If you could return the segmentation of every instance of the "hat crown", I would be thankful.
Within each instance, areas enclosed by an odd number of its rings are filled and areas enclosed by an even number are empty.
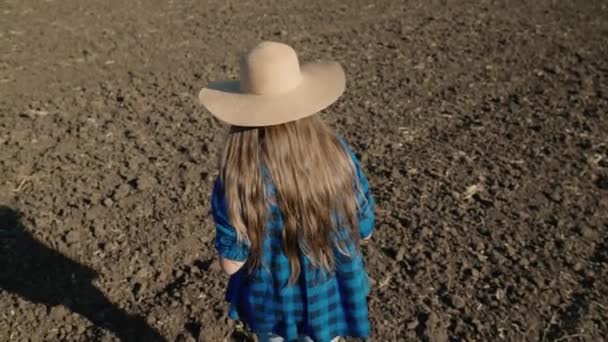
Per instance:
[[[300,83],[302,78],[299,61],[295,50],[289,46],[285,44],[274,42],[263,42],[257,46],[242,58],[240,66],[240,88],[242,92],[247,93],[261,95],[275,95],[284,93],[297,87]]]

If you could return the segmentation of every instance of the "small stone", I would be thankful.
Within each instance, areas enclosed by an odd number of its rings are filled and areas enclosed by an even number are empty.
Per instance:
[[[573,270],[577,272],[581,271],[584,267],[582,263],[581,262],[577,262],[573,267]]]
[[[145,278],[147,277],[149,273],[147,269],[145,268],[141,268],[135,275],[136,278],[141,278],[139,279]]]
[[[461,297],[457,295],[452,295],[450,298],[450,302],[455,308],[460,309],[464,308],[466,304],[465,300]]]
[[[432,233],[432,231],[427,227],[423,227],[421,230],[420,234],[422,238],[423,237],[430,236]]]
[[[64,318],[68,313],[67,309],[63,306],[62,305],[58,305],[53,307],[50,309],[49,315],[51,318],[52,319],[58,320]]]
[[[586,238],[591,239],[597,239],[598,237],[598,232],[593,229],[589,227],[585,227],[581,229],[581,235]]]
[[[85,195],[83,199],[84,201],[88,201],[90,203],[98,203],[101,199],[101,195],[98,193],[90,193]]]
[[[480,275],[480,273],[477,269],[473,268],[471,270],[471,277],[475,279],[479,279]]]
[[[86,330],[86,326],[82,324],[78,324],[80,325],[77,325],[76,330],[77,334],[80,335],[84,334]]]
[[[100,221],[95,221],[97,222],[94,222],[91,229],[94,236],[94,237],[98,238],[104,236],[106,232],[104,223]]]
[[[557,203],[560,203],[562,199],[561,196],[560,192],[558,190],[554,190],[549,194],[549,198],[553,201]]]
[[[403,260],[406,252],[406,248],[403,246],[401,247],[400,247],[396,255],[396,256],[395,260],[399,262]]]
[[[115,190],[113,196],[116,201],[125,197],[129,194],[131,187],[129,184],[123,183]]]
[[[482,323],[479,319],[473,318],[471,322],[479,332],[483,328],[483,324]]]
[[[512,257],[516,254],[516,250],[511,245],[507,244],[506,244],[505,248],[507,253],[510,257]]]
[[[147,190],[151,188],[157,183],[155,178],[151,175],[147,174],[144,174],[135,179],[135,186],[137,189],[142,191]]]
[[[553,306],[557,307],[561,303],[561,299],[559,295],[557,293],[549,298],[549,303]]]
[[[57,340],[59,336],[59,330],[57,329],[53,329],[55,330],[51,330],[45,334],[45,336],[44,340],[49,341],[53,340]]]
[[[103,204],[107,207],[108,207],[112,206],[114,202],[110,197],[106,197],[103,201]]]
[[[65,239],[66,243],[71,244],[78,242],[80,239],[80,234],[78,231],[74,230],[69,232],[68,232],[65,237]]]
[[[432,336],[434,341],[447,341],[449,338],[447,328],[447,324],[444,319],[433,312],[431,312],[427,321],[424,333],[427,336]]]
[[[504,262],[504,258],[498,251],[494,250],[493,249],[490,253],[490,255],[491,261],[495,263],[495,264],[502,265]]]
[[[393,168],[391,174],[391,179],[400,179],[402,177],[401,173],[398,168]]]
[[[419,321],[415,320],[410,322],[407,324],[407,329],[409,330],[413,330],[417,328],[418,326],[418,322]]]

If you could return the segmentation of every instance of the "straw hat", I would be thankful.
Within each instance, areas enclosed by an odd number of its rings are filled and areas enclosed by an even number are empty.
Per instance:
[[[254,48],[241,59],[240,68],[240,80],[213,82],[199,92],[199,100],[212,114],[220,120],[235,126],[254,127],[277,125],[301,119],[319,112],[335,102],[345,89],[345,76],[342,67],[336,62],[321,62],[300,64],[295,50],[287,45],[275,42],[263,42]]]

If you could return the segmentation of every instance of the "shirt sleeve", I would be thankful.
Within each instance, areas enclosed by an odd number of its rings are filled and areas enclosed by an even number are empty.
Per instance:
[[[374,229],[375,218],[374,211],[375,203],[369,188],[369,183],[361,168],[360,163],[353,151],[343,139],[342,141],[354,164],[357,178],[357,198],[358,210],[357,214],[360,236],[363,239],[370,237]]]
[[[240,241],[238,240],[235,228],[231,225],[228,213],[227,206],[221,182],[218,178],[215,183],[211,198],[212,214],[216,229],[216,233],[214,245],[219,255],[226,259],[234,261],[243,262],[247,259],[249,252],[249,247],[245,241]]]

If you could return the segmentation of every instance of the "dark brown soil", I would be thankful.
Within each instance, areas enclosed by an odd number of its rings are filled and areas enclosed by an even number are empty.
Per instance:
[[[378,201],[377,228],[373,242],[364,247],[374,287],[370,300],[373,341],[605,341],[608,335],[608,4],[599,0],[559,1],[378,0],[374,1],[272,0],[149,1],[3,0],[0,5],[0,341],[112,341],[117,340],[222,341],[232,330],[226,319],[223,295],[226,280],[214,262],[213,232],[208,199],[223,128],[196,104],[197,91],[210,80],[236,75],[237,55],[264,38],[292,43],[303,59],[337,58],[348,70],[348,91],[325,117],[358,150]]]

